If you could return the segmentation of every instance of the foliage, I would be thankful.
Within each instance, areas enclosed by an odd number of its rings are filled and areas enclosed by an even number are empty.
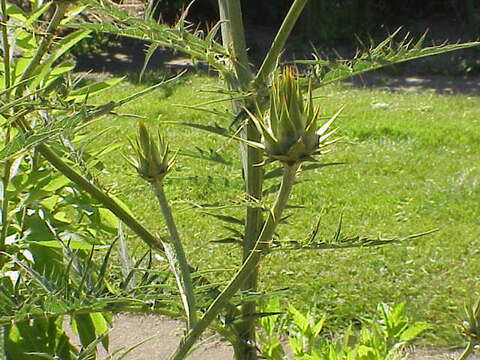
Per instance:
[[[125,260],[122,275],[108,270],[113,238],[124,239],[116,224],[117,218],[153,250],[166,256],[187,318],[185,336],[170,359],[183,360],[207,327],[214,327],[232,342],[237,359],[257,360],[255,322],[260,315],[256,309],[260,263],[273,246],[278,226],[285,221],[284,212],[300,171],[311,171],[325,164],[310,167],[303,163],[325,157],[321,147],[328,145],[328,128],[338,114],[321,126],[317,122],[320,113],[313,107],[312,82],[304,105],[302,85],[306,79],[290,71],[277,78],[279,55],[307,1],[295,0],[258,72],[249,64],[242,23],[240,1],[218,1],[222,21],[205,33],[188,25],[185,11],[173,28],[155,21],[150,7],[142,20],[131,15],[111,3],[85,0],[83,4],[99,14],[98,22],[85,24],[71,23],[71,18],[85,7],[70,8],[71,3],[60,1],[39,6],[34,1],[31,14],[1,1],[2,21],[4,85],[2,113],[6,145],[1,154],[4,165],[2,208],[1,263],[7,290],[2,299],[8,305],[5,319],[15,320],[13,324],[4,327],[7,348],[18,350],[17,357],[33,352],[47,357],[94,358],[97,344],[101,342],[107,348],[108,313],[119,309],[164,312],[169,309],[162,296],[172,294],[163,281],[153,287],[154,299],[150,297],[154,272],[147,271],[141,281],[130,284],[134,271]],[[121,99],[93,106],[88,100],[91,95],[115,85],[116,81],[80,86],[70,76],[72,65],[64,62],[65,55],[93,30],[145,40],[151,44],[147,52],[147,61],[157,46],[165,46],[206,62],[225,79],[226,90],[221,91],[232,103],[232,112],[225,114],[230,124],[183,124],[241,141],[240,159],[245,181],[245,220],[216,214],[217,219],[243,226],[243,231],[236,231],[242,247],[242,264],[223,287],[212,283],[188,263],[181,238],[163,187],[173,164],[162,136],[153,137],[146,126],[141,125],[136,146],[137,158],[134,164],[151,186],[161,209],[168,235],[156,236],[143,226],[131,211],[98,182],[91,161],[101,167],[101,163],[77,148],[77,138],[93,120],[106,115],[117,115],[114,109],[162,86],[163,82]],[[476,45],[472,43],[433,47],[422,50],[419,43],[412,45],[404,40],[397,48],[391,45],[393,36],[347,64],[329,64],[328,72],[316,71],[316,86],[392,63]],[[18,170],[17,159],[30,159],[28,170],[34,179],[43,167],[50,173],[53,167],[61,173],[61,186],[39,194],[29,209],[11,223],[7,214],[18,208],[16,194],[8,193],[13,184],[12,169]],[[280,166],[271,177],[276,183],[275,198],[272,203],[263,199],[264,166],[266,157],[279,162]],[[78,349],[63,335],[61,315],[73,316],[72,326],[79,334],[82,348]],[[358,235],[356,242],[344,242],[341,248],[387,244],[393,241],[376,242]],[[85,243],[110,245],[97,262],[94,250],[85,249]],[[36,228],[39,222],[41,229],[33,243],[21,236]],[[78,194],[71,203],[81,213],[61,207],[71,199],[64,192]],[[26,244],[28,251],[7,247],[7,239]],[[67,24],[76,31],[57,39],[58,29]],[[34,328],[42,342],[26,341],[30,326]],[[311,330],[302,319],[304,330],[311,339],[322,327],[315,325]],[[403,336],[396,324],[384,323],[394,336]],[[52,197],[46,210],[36,211],[39,203]],[[87,217],[95,217],[97,209],[101,220],[81,223]],[[28,296],[37,284],[40,298]],[[78,197],[88,197],[87,206],[80,206]],[[223,44],[216,42],[216,34],[221,28]],[[326,63],[318,58],[311,64],[321,67]],[[27,323],[23,321],[36,314],[43,316]],[[23,224],[34,213],[36,223]],[[27,188],[27,199],[35,190],[35,185]],[[20,49],[23,55],[16,58],[9,55]],[[337,244],[340,239],[340,225],[334,237]],[[74,224],[68,233],[63,223]],[[52,253],[42,257],[34,252],[44,254],[45,248]],[[126,287],[134,298],[126,298]],[[205,150],[200,150],[200,154],[212,154]],[[122,259],[129,258],[123,250]]]
[[[359,329],[350,326],[340,338],[330,339],[326,326],[327,320],[327,314],[316,319],[311,312],[304,314],[291,305],[286,316],[281,315],[281,310],[278,300],[269,300],[264,309],[266,316],[260,319],[261,332],[260,339],[260,350],[263,357],[273,360],[280,360],[289,359],[281,337],[282,329],[286,329],[288,334],[288,345],[294,359],[302,360],[354,360],[375,360],[400,359],[405,346],[424,331],[430,328],[429,324],[410,321],[405,314],[403,302],[392,307],[385,304],[378,305],[376,318],[370,319],[364,319]]]
[[[465,307],[466,320],[463,321],[462,327],[462,331],[463,335],[467,338],[467,346],[458,359],[463,360],[467,359],[476,349],[480,344],[480,298],[470,307]]]
[[[77,44],[88,36],[88,31],[75,31],[52,43],[54,28],[80,8],[67,9],[65,4],[57,5],[47,27],[40,19],[55,5],[45,4],[26,12],[15,6],[2,2],[3,70],[2,128],[5,146],[2,152],[3,167],[2,186],[2,228],[0,238],[0,261],[2,342],[2,359],[6,354],[8,359],[26,359],[35,353],[66,359],[92,359],[100,342],[108,348],[107,330],[111,311],[118,307],[148,308],[153,310],[147,300],[133,299],[125,293],[125,278],[105,279],[111,247],[107,246],[117,234],[118,221],[106,207],[88,197],[68,178],[43,158],[45,154],[59,163],[77,169],[79,176],[98,187],[98,175],[105,167],[98,157],[118,148],[116,143],[86,154],[85,148],[93,139],[82,131],[88,122],[114,109],[118,104],[86,105],[85,100],[90,96],[105,90],[117,83],[118,79],[79,86],[79,78],[74,78],[70,73],[74,66],[65,55]],[[72,327],[79,334],[81,349],[74,345],[64,331],[64,317],[70,314]],[[53,140],[50,148],[40,150],[46,140]],[[142,296],[149,292],[142,288]],[[98,254],[103,247],[103,258]],[[10,56],[19,53],[23,56]]]

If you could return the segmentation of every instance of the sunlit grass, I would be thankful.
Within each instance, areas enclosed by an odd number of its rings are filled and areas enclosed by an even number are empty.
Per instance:
[[[328,87],[317,92],[325,115],[332,115],[342,104],[347,106],[337,123],[342,140],[331,154],[325,155],[324,161],[339,161],[347,164],[304,173],[300,176],[301,182],[294,188],[291,203],[306,208],[288,211],[294,215],[279,229],[280,239],[304,239],[319,216],[323,213],[319,238],[331,238],[343,213],[343,233],[350,235],[393,237],[437,229],[435,233],[404,244],[373,249],[369,248],[341,251],[304,251],[272,252],[262,264],[262,287],[269,289],[288,288],[283,298],[301,307],[327,312],[333,324],[340,326],[346,322],[372,313],[379,302],[407,302],[409,312],[415,320],[425,320],[435,325],[435,331],[428,336],[428,342],[438,345],[458,343],[455,326],[462,315],[463,305],[477,293],[480,270],[480,102],[478,97],[359,89],[340,87]],[[174,170],[166,179],[168,193],[192,263],[201,269],[220,268],[227,270],[222,279],[239,264],[238,249],[210,242],[228,234],[214,218],[206,215],[205,211],[242,217],[243,183],[237,157],[238,143],[182,126],[161,125],[173,149],[193,150],[197,147],[218,150],[231,166],[179,156]],[[127,138],[135,133],[136,119],[112,117],[101,120],[89,129],[91,135],[111,126],[109,131],[94,142],[95,147],[117,142],[124,146],[103,158],[108,170],[101,178],[105,184],[114,188],[148,227],[157,232],[164,232],[160,212],[147,184],[140,180],[120,154],[128,152]],[[200,90],[212,90],[221,86],[217,79],[195,75],[185,79],[180,85],[161,90],[121,109],[121,113],[145,116],[149,124],[176,121],[228,124],[226,120],[211,114],[182,108],[175,104],[198,104],[221,96]],[[141,86],[126,83],[101,95],[102,100],[117,98],[131,94]],[[227,102],[210,106],[220,111],[228,106]],[[216,207],[201,210],[200,205]],[[134,240],[132,247],[142,246]]]

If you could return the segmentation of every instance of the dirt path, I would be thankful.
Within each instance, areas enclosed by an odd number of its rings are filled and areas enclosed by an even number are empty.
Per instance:
[[[161,317],[153,316],[143,316],[119,315],[115,317],[113,329],[110,333],[110,352],[120,348],[126,349],[149,338],[150,339],[127,355],[124,360],[164,360],[175,350],[181,337],[183,330],[183,324],[179,321],[169,320]],[[233,359],[233,352],[230,347],[220,341],[217,336],[211,336],[202,343],[188,358],[190,360],[228,360]]]

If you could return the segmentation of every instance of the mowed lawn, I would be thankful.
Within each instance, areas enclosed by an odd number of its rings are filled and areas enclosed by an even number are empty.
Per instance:
[[[456,327],[463,315],[463,306],[480,295],[480,97],[460,95],[438,95],[431,92],[394,92],[331,86],[316,91],[323,115],[330,116],[344,104],[346,108],[336,124],[342,139],[330,154],[324,155],[324,162],[345,162],[345,165],[324,168],[302,173],[292,195],[291,204],[306,207],[287,211],[292,215],[279,229],[279,240],[301,240],[307,237],[318,217],[323,213],[318,239],[332,239],[342,214],[344,236],[401,237],[434,229],[439,229],[430,235],[396,245],[335,251],[328,250],[274,251],[266,257],[262,265],[262,288],[269,290],[285,289],[281,296],[285,303],[293,302],[300,308],[328,314],[332,328],[336,330],[353,320],[369,316],[380,302],[405,302],[412,319],[426,321],[433,325],[433,331],[426,334],[425,342],[436,345],[458,345],[461,341]],[[180,104],[193,105],[224,97],[212,91],[221,89],[221,81],[212,77],[193,75],[165,90],[159,90],[121,109],[121,113],[144,116],[151,125],[159,124],[173,150],[196,151],[196,147],[218,151],[229,164],[225,165],[178,155],[175,169],[166,179],[167,189],[191,263],[203,270],[220,269],[205,274],[214,281],[225,279],[239,266],[239,251],[234,245],[211,242],[229,234],[216,219],[205,213],[242,217],[243,184],[239,166],[237,142],[184,126],[161,123],[176,121],[228,125],[227,118],[176,106]],[[87,130],[92,136],[104,129],[110,130],[93,141],[95,147],[116,143],[123,144],[118,150],[103,157],[108,171],[102,175],[103,184],[113,188],[146,225],[155,232],[165,233],[158,207],[147,186],[120,155],[128,155],[128,138],[134,135],[136,122],[134,118],[109,117],[99,121]],[[127,96],[143,87],[126,81],[95,99],[101,101]],[[228,101],[205,106],[220,111],[228,109]],[[144,246],[132,237],[132,249],[139,252]],[[274,195],[267,195],[265,202],[271,202]],[[269,180],[266,189],[277,181]]]

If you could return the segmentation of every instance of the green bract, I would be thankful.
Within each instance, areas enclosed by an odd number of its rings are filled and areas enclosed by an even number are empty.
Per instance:
[[[271,94],[269,110],[260,118],[250,114],[253,121],[262,135],[262,144],[256,144],[257,147],[263,148],[267,156],[272,160],[277,160],[287,163],[294,163],[312,159],[313,155],[321,154],[324,147],[335,141],[326,141],[335,130],[328,131],[333,121],[339,116],[340,111],[320,127],[317,127],[317,121],[320,112],[319,107],[314,106],[311,86],[309,86],[306,101],[304,99],[297,76],[292,68],[288,67],[274,77],[270,90]]]
[[[157,139],[151,136],[146,126],[142,120],[139,123],[137,137],[135,141],[131,141],[131,144],[136,153],[136,157],[129,162],[135,167],[140,176],[150,183],[161,182],[173,164],[174,159],[170,157],[168,146],[159,131],[157,134]]]

